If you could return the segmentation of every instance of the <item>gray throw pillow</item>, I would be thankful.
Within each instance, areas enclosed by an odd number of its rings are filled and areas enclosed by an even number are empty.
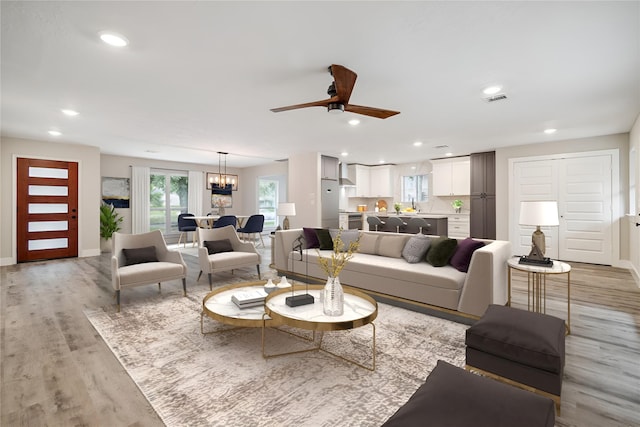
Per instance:
[[[228,252],[232,252],[233,248],[231,243],[229,239],[221,239],[223,240],[208,241],[204,241],[203,244],[207,249],[209,255],[219,253]]]
[[[341,239],[344,245],[341,252],[347,252],[351,243],[359,240],[360,234],[360,230],[342,230],[341,235]],[[331,229],[330,232],[331,237],[334,241],[338,234],[339,234],[340,230],[336,229]]]
[[[430,247],[431,243],[431,239],[423,234],[417,234],[409,239],[405,245],[402,251],[402,257],[409,263],[418,263],[424,260],[426,254]]]
[[[141,248],[122,249],[125,260],[125,265],[131,265],[150,262],[158,262],[155,246],[150,246]]]

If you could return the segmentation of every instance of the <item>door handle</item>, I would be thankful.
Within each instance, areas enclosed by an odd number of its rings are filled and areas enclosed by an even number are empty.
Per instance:
[[[76,216],[75,215],[70,217],[73,219],[76,219]]]

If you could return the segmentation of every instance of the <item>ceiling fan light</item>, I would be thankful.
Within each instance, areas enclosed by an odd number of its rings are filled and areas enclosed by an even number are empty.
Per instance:
[[[331,113],[340,113],[344,112],[344,105],[340,103],[329,103],[327,106],[328,112]]]

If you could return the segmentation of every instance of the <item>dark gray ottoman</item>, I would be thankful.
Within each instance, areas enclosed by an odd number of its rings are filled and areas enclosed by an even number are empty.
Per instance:
[[[440,360],[425,382],[412,396],[382,427],[432,426],[437,427],[553,427],[555,420],[554,404],[552,400],[466,371]]]
[[[556,403],[556,408],[560,411],[560,400],[565,359],[565,327],[564,320],[552,316],[499,305],[490,305],[483,316],[466,331],[466,368],[495,378],[530,391],[552,398]]]

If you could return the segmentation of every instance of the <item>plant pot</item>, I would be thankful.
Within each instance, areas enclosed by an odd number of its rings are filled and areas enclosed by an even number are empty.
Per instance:
[[[102,253],[111,253],[112,251],[112,240],[111,238],[107,239],[101,238],[100,241],[100,248]]]

